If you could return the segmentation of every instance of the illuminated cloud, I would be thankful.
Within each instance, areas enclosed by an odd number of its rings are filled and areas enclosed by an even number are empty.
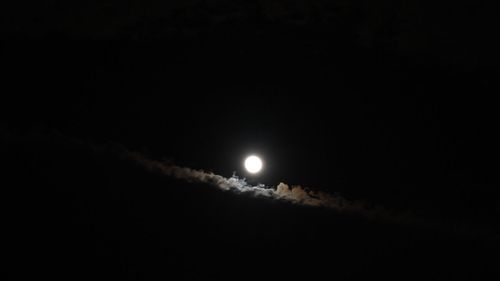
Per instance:
[[[322,207],[363,216],[368,218],[386,221],[410,223],[414,224],[416,221],[407,215],[393,214],[381,207],[371,207],[359,201],[351,201],[337,195],[332,195],[324,192],[312,190],[308,188],[297,185],[290,185],[281,182],[277,186],[253,185],[247,183],[245,179],[234,175],[229,178],[209,172],[184,167],[180,167],[171,163],[167,163],[149,159],[141,154],[134,152],[125,151],[124,156],[151,171],[190,182],[196,182],[209,184],[223,190],[258,197],[265,197],[274,200],[285,201],[294,204],[306,206]]]

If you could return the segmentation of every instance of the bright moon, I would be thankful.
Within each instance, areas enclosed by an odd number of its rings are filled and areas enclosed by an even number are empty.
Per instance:
[[[244,163],[244,165],[248,172],[252,173],[256,173],[260,171],[261,170],[263,165],[261,159],[258,157],[253,155],[248,157],[247,157]]]

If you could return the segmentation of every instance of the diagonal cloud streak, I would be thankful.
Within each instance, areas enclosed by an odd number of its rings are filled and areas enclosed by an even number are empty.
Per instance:
[[[139,153],[135,152],[125,151],[123,156],[128,159],[143,166],[148,170],[178,179],[190,182],[196,182],[209,184],[223,190],[258,197],[263,197],[275,200],[285,201],[294,204],[306,206],[321,207],[362,216],[368,218],[383,221],[425,226],[424,224],[429,226],[429,222],[417,219],[408,213],[393,213],[380,206],[375,206],[359,201],[352,201],[337,195],[332,195],[325,192],[312,190],[308,188],[297,185],[289,185],[282,182],[275,186],[268,187],[262,184],[254,185],[247,183],[245,179],[238,177],[234,175],[228,178],[217,174],[175,165],[171,163],[149,159]]]
[[[473,224],[436,219],[423,218],[415,215],[411,212],[396,212],[370,203],[357,200],[349,200],[343,197],[297,185],[289,185],[285,183],[280,183],[276,186],[266,186],[262,184],[254,185],[247,183],[245,179],[240,178],[235,175],[227,177],[210,172],[177,166],[171,162],[165,162],[151,159],[141,153],[132,151],[118,144],[96,145],[77,139],[55,133],[52,137],[90,149],[97,153],[110,153],[124,160],[129,161],[151,172],[190,182],[205,183],[224,191],[250,196],[291,203],[297,205],[330,209],[345,214],[350,214],[375,221],[399,224],[414,228],[421,228],[436,231],[450,232],[459,235],[477,237],[491,242],[498,243],[500,238],[496,230]],[[13,141],[20,139],[0,129],[0,139],[4,138]],[[35,135],[33,139],[42,138],[43,136]]]
[[[450,222],[437,219],[421,218],[408,211],[392,211],[380,206],[356,200],[349,200],[341,196],[314,190],[298,185],[290,185],[281,182],[275,187],[269,187],[262,184],[252,185],[245,180],[234,175],[228,178],[217,174],[175,165],[169,162],[162,162],[150,159],[139,153],[126,150],[122,156],[142,166],[148,170],[178,179],[190,182],[196,182],[209,184],[223,190],[251,196],[268,198],[272,200],[283,201],[298,205],[327,208],[346,214],[350,214],[374,221],[397,224],[415,228],[452,233],[469,237],[479,237],[497,243],[500,237],[489,229],[482,227]]]

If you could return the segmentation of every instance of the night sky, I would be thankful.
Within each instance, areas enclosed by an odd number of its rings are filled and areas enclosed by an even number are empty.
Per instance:
[[[477,3],[394,1],[267,0],[109,1],[13,1],[0,4],[0,135],[2,232],[7,234],[2,242],[0,273],[8,280],[48,279],[55,280],[467,280],[498,280],[500,194],[498,175],[498,78],[499,59],[494,7]],[[263,184],[274,191],[280,182],[363,204],[361,211],[347,212],[333,208],[221,190],[217,184],[172,176],[143,163],[158,163],[199,170],[229,178],[234,174],[252,186]],[[262,156],[265,169],[253,176],[244,170],[243,161],[250,153]],[[376,205],[400,220],[377,219],[365,214]]]

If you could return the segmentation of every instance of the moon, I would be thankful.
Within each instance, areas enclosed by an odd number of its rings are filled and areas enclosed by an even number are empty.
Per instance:
[[[258,157],[254,155],[253,155],[246,157],[244,164],[245,167],[248,172],[254,174],[259,172],[260,171],[261,171],[263,165],[262,160]]]

